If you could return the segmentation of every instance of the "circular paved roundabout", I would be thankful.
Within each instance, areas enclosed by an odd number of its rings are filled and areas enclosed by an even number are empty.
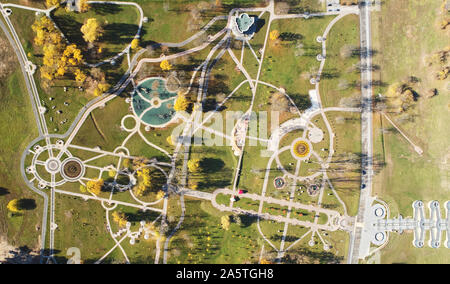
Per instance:
[[[158,77],[151,77],[139,82],[132,96],[132,108],[134,113],[139,120],[146,125],[153,127],[160,128],[164,127],[175,119],[176,112],[173,107],[177,96],[177,92],[172,92],[168,90],[167,81],[166,79]]]

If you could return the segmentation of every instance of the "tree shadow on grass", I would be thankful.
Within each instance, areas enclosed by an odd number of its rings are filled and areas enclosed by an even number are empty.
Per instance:
[[[223,169],[225,165],[225,164],[221,159],[211,158],[205,158],[201,160],[201,167],[203,170],[203,172],[208,173],[217,172]]]
[[[71,43],[75,43],[78,47],[82,47],[86,45],[86,43],[83,38],[82,35],[81,30],[82,24],[78,22],[69,14],[64,14],[62,15],[57,15],[59,16],[52,15],[52,19],[54,20],[56,24]]]
[[[158,217],[159,213],[154,211],[151,211],[149,210],[145,212],[140,210],[138,212],[134,213],[125,213],[126,217],[129,222],[151,221],[155,220]]]
[[[122,11],[123,9],[120,5],[108,4],[90,4],[91,8],[91,10],[95,12],[96,14],[103,15],[112,14],[116,14]]]
[[[33,210],[37,207],[36,202],[34,199],[20,199],[18,202],[18,207],[22,210]]]
[[[124,44],[124,46],[132,41],[137,32],[139,27],[135,24],[116,23],[112,23],[104,26],[104,33],[100,40],[113,44]]]
[[[0,196],[2,196],[6,195],[10,193],[9,190],[5,189],[7,188],[0,187]]]

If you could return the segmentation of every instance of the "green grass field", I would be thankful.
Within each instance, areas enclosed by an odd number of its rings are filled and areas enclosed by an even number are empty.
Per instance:
[[[0,198],[0,235],[7,238],[8,242],[15,246],[27,246],[31,249],[35,249],[39,245],[38,240],[41,231],[35,229],[41,226],[42,199],[38,196],[30,191],[22,178],[20,171],[20,161],[22,153],[25,148],[38,134],[35,120],[28,94],[26,91],[25,84],[22,73],[17,63],[14,63],[15,70],[4,78],[0,78],[0,96],[2,103],[0,107],[0,133],[4,134],[0,142],[0,187],[1,191]],[[10,216],[6,208],[9,200],[16,199],[34,199],[36,203],[36,208],[18,215]],[[11,52],[11,56],[15,56],[15,54]],[[4,37],[3,31],[0,36]]]
[[[356,15],[350,15],[343,18],[334,25],[328,34],[326,42],[327,48],[326,62],[323,71],[320,84],[320,91],[323,107],[348,106],[348,104],[342,104],[340,99],[351,97],[360,98],[360,88],[359,84],[360,78],[360,70],[357,66],[360,59],[358,52],[359,44],[359,17]]]
[[[380,119],[379,115],[375,115],[375,152],[386,164],[375,178],[375,193],[389,204],[393,216],[399,215],[412,216],[412,201],[419,199],[425,202],[437,200],[443,203],[448,200],[449,192],[448,160],[449,150],[448,137],[444,134],[449,132],[449,98],[445,94],[445,82],[436,81],[433,77],[433,71],[426,66],[425,56],[438,51],[448,45],[443,31],[439,30],[437,23],[440,18],[440,9],[441,1],[394,1],[390,0],[383,5],[381,13],[376,13],[374,19],[374,48],[376,52],[373,63],[380,65],[380,71],[374,74],[383,84],[375,91],[384,92],[387,86],[408,76],[416,76],[421,82],[414,86],[419,95],[433,87],[438,88],[440,95],[430,99],[420,97],[415,106],[402,116],[390,116],[406,135],[424,150],[424,155],[418,156],[410,145],[389,123],[386,119]],[[381,263],[448,263],[450,259],[446,248],[431,249],[426,246],[420,250],[412,246],[412,234],[391,234],[389,244],[381,252]],[[406,116],[413,117],[413,119],[399,119]]]

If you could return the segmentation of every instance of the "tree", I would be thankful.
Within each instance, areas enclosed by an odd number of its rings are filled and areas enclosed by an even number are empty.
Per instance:
[[[140,40],[136,38],[132,40],[131,45],[131,49],[136,49],[138,48],[140,43],[139,41]]]
[[[97,180],[91,180],[87,182],[87,191],[97,196],[99,195],[104,184],[104,183],[103,179],[99,179]]]
[[[81,50],[77,48],[78,47],[74,44],[70,44],[72,45],[67,46],[64,51],[63,54],[63,60],[68,62],[69,64],[73,66],[77,65],[81,63],[83,59],[83,57],[81,53]]]
[[[264,258],[262,258],[260,262],[260,264],[274,264],[272,262]]]
[[[115,211],[112,213],[113,221],[118,224],[118,226],[122,228],[125,227],[128,221],[125,214],[122,212]]]
[[[60,0],[46,0],[46,6],[49,8],[55,6],[59,7],[60,4]]]
[[[94,89],[94,94],[95,96],[99,96],[101,95],[109,89],[109,84],[105,82],[100,82],[102,83],[98,83],[98,84],[95,90]]]
[[[79,0],[79,2],[80,12],[83,13],[88,11],[90,7],[88,3],[87,4],[87,0]]]
[[[127,158],[123,160],[123,164],[122,165],[123,167],[128,169],[130,166],[130,159]]]
[[[189,160],[187,164],[189,171],[194,173],[199,171],[200,169],[200,160],[198,159],[192,159],[190,160]]]
[[[167,143],[172,146],[174,146],[174,145],[173,141],[172,136],[168,136],[166,139]]]
[[[152,179],[150,173],[150,169],[148,168],[144,168],[139,170],[138,169],[137,174],[138,178],[141,178],[142,182],[144,186],[149,187],[151,186]]]
[[[40,72],[41,78],[46,79],[49,81],[53,80],[54,78],[54,73],[46,66],[44,66],[40,68]]]
[[[96,18],[90,18],[88,19],[87,19],[83,26],[81,28],[81,32],[83,33],[83,37],[85,41],[89,43],[93,43],[95,41],[101,36],[103,31],[102,30],[101,26],[98,22]]]
[[[230,217],[227,215],[225,215],[221,217],[221,225],[224,230],[228,231],[230,226]]]
[[[169,60],[163,60],[160,65],[161,69],[165,71],[169,71],[174,67],[167,61]]]
[[[187,98],[183,95],[179,94],[175,102],[174,109],[177,111],[185,111],[187,110],[189,106],[189,102]]]
[[[157,201],[158,200],[162,199],[165,195],[164,191],[160,190],[159,190],[156,196]]]
[[[87,77],[81,70],[77,68],[74,72],[76,82],[81,84],[84,83]]]
[[[10,211],[14,213],[19,213],[23,211],[21,210],[19,205],[19,201],[18,199],[14,199],[10,201],[7,205],[7,209]]]
[[[280,34],[278,30],[274,30],[272,31],[271,31],[269,36],[270,40],[274,41],[278,39],[280,36]]]
[[[143,196],[147,191],[148,190],[146,186],[141,182],[139,182],[135,187],[134,191],[137,196]]]

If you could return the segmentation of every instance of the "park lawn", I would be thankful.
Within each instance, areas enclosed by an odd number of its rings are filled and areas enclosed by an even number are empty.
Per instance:
[[[438,249],[430,248],[427,244],[422,248],[415,248],[412,243],[414,238],[413,233],[408,233],[406,232],[400,235],[396,233],[390,233],[389,238],[389,243],[381,250],[381,263],[386,264],[396,263],[409,264],[448,264],[450,261],[450,256],[447,248],[443,247]]]
[[[301,163],[299,172],[299,176],[310,176],[320,171],[321,171],[322,167],[319,163],[319,160],[314,156],[312,154],[308,161],[308,163],[306,163],[306,161]]]
[[[343,206],[339,201],[334,193],[330,190],[329,185],[326,185],[325,187],[323,196],[321,204],[323,208],[337,211],[342,215],[344,215],[344,210]]]
[[[279,144],[279,149],[281,149],[287,146],[291,146],[294,140],[298,139],[303,137],[303,133],[304,133],[303,129],[298,129],[288,133],[281,138]]]
[[[266,11],[258,20],[257,24],[257,28],[256,32],[253,37],[249,42],[260,60],[261,57],[261,53],[260,55],[259,50],[263,47],[266,40],[266,39],[268,24],[270,16]],[[245,54],[253,56],[253,54],[250,50],[246,50]],[[254,16],[259,16],[259,14],[255,12]],[[250,52],[252,54],[250,54],[246,52]],[[248,49],[248,45],[246,45],[247,47]]]
[[[318,202],[319,193],[313,196],[309,195],[307,191],[307,186],[308,188],[309,183],[305,182],[299,182],[298,187],[299,191],[297,190],[295,195],[294,197],[294,201],[302,204],[311,205],[316,205]]]
[[[293,219],[297,219],[301,221],[313,223],[314,221],[315,212],[314,212],[307,210],[302,209],[292,208],[291,217]]]
[[[222,108],[217,111],[222,112],[223,110],[230,111],[240,111],[245,112],[248,108],[252,99],[250,88],[248,83],[241,85],[239,89],[226,101],[225,100],[239,85],[242,82],[246,79],[242,72],[236,70],[236,65],[229,54],[225,53],[221,59],[215,65],[210,74],[210,79],[208,83],[208,92],[206,96],[206,102],[203,106],[203,111],[208,112],[213,111],[217,108],[219,104],[225,102]],[[225,120],[225,115],[223,115],[223,119]]]
[[[226,188],[232,186],[235,174],[235,170],[237,163],[237,159],[232,152],[231,148],[227,146],[217,146],[195,145],[191,145],[189,160],[199,159],[201,170],[197,173],[189,173],[188,180],[189,178],[189,185],[197,184],[199,191],[204,191],[211,192],[219,188]]]
[[[0,174],[0,229],[2,237],[6,237],[10,245],[17,246],[26,246],[31,249],[37,248],[39,244],[38,241],[41,231],[36,229],[37,226],[41,226],[42,199],[37,195],[31,192],[23,180],[20,171],[20,161],[22,153],[27,145],[38,135],[35,119],[21,70],[16,62],[14,65],[14,71],[8,74],[0,80],[0,97],[2,101],[0,108],[0,132],[4,134],[0,142],[0,163],[1,167]],[[6,208],[8,201],[15,199],[33,199],[36,203],[36,208],[10,218]],[[0,36],[5,39],[3,32],[0,32]],[[11,56],[17,57],[11,50]]]
[[[261,145],[253,146],[249,145],[249,140],[247,140],[247,143],[244,149],[244,155],[242,159],[242,167],[241,174],[239,180],[238,187],[246,190],[250,193],[260,194],[262,190],[264,180],[266,172],[266,167],[270,157],[266,151],[267,147]]]
[[[290,148],[282,152],[278,155],[281,163],[281,167],[282,165],[286,171],[293,175],[295,175],[296,167],[297,169],[297,164],[298,160],[294,157],[293,156],[291,152],[291,149]],[[300,166],[300,171],[304,163],[303,161]]]
[[[303,263],[316,264],[339,263],[345,263],[345,259],[347,254],[349,239],[349,234],[343,231],[326,232],[327,236],[325,236],[325,232],[321,231],[320,233],[326,242],[331,246],[329,251],[324,251],[323,244],[320,239],[316,234],[313,239],[315,243],[312,247],[308,244],[311,239],[311,235],[308,235],[300,241],[285,254],[295,258],[295,255],[299,255],[303,257],[296,261],[295,260],[289,261],[285,259],[285,263],[296,263],[300,264]]]
[[[71,43],[74,43],[83,51],[85,59],[90,63],[96,63],[114,56],[118,53],[125,49],[126,46],[131,43],[138,30],[139,20],[139,13],[136,7],[129,5],[97,4],[90,4],[89,10],[84,13],[67,12],[65,8],[61,7],[53,11],[51,17],[58,27]],[[83,34],[80,30],[86,20],[91,18],[95,18],[101,24],[104,31],[103,34],[97,41],[103,50],[100,58],[92,58],[87,44],[83,38]]]
[[[338,21],[332,28],[327,36],[326,45],[327,50],[325,66],[322,73],[320,85],[320,91],[323,107],[349,106],[344,103],[341,103],[341,99],[351,97],[358,99],[360,98],[360,70],[357,66],[360,60],[360,56],[358,52],[359,46],[359,16],[351,14]]]
[[[230,202],[230,195],[228,194],[223,194],[221,193],[216,196],[216,202],[220,205],[222,205],[229,206]]]
[[[320,64],[316,57],[321,51],[321,45],[316,41],[316,37],[323,34],[326,27],[333,17],[315,17],[307,20],[303,19],[276,20],[272,22],[270,30],[278,30],[280,34],[280,40],[282,40],[280,45],[274,45],[273,41],[269,41],[265,55],[260,80],[266,82],[273,84],[278,87],[284,88],[300,110],[306,110],[310,105],[310,100],[308,94],[309,90],[315,87],[309,83],[311,76],[315,76],[318,71]]]
[[[67,263],[67,258],[66,253],[69,248],[75,247],[80,249],[82,263],[92,263],[96,261],[105,254],[108,250],[114,246],[114,242],[106,228],[106,219],[104,210],[99,201],[85,201],[76,197],[61,195],[57,195],[55,207],[55,222],[59,225],[55,232],[55,255],[58,263]]]
[[[265,236],[274,246],[278,248],[280,247],[283,234],[284,230],[285,223],[281,223],[276,221],[268,220],[262,220],[262,218],[259,222],[260,227],[262,232]],[[265,243],[265,247],[269,247],[270,246],[266,241]]]
[[[8,3],[14,4],[27,6],[30,7],[42,9],[46,9],[45,1],[33,1],[34,2],[30,3],[32,1],[25,0],[8,0]]]
[[[401,116],[389,116],[413,142],[425,150],[422,156],[417,155],[410,144],[398,133],[386,119],[380,119],[379,115],[374,116],[374,153],[385,164],[374,177],[374,194],[389,204],[392,217],[401,214],[406,217],[412,215],[412,201],[422,200],[426,203],[432,200],[439,200],[442,208],[449,195],[448,156],[449,158],[448,137],[444,134],[449,132],[449,97],[444,95],[447,82],[434,80],[435,70],[427,66],[426,57],[448,46],[448,40],[444,40],[445,32],[439,29],[441,1],[424,2],[415,0],[411,1],[386,1],[380,13],[374,14],[373,21],[374,38],[373,42],[375,51],[374,63],[380,66],[379,71],[374,73],[374,79],[381,82],[375,93],[383,93],[390,84],[401,81],[407,76],[416,76],[420,82],[412,87],[421,95],[431,88],[438,88],[439,95],[430,99],[420,97],[413,108]],[[381,263],[444,263],[449,261],[445,248],[431,249],[426,245],[421,249],[414,248],[412,244],[413,235],[409,232],[402,235],[391,234],[388,245],[381,251]],[[400,119],[409,116],[415,119]]]
[[[125,102],[124,98],[117,97],[107,103],[104,108],[97,108],[91,112],[89,116],[88,116],[72,142],[72,144],[93,148],[98,146],[103,150],[113,152],[116,148],[120,146],[129,133],[125,132],[120,129],[122,117],[129,114],[129,105]]]
[[[145,131],[145,125],[141,124],[140,130],[143,135],[148,141],[165,150],[169,153],[173,153],[175,149],[175,144],[171,145],[167,140],[170,135],[174,143],[176,136],[172,137],[173,133],[177,133],[176,131],[180,132],[178,135],[182,134],[184,122],[182,125],[178,121],[174,121],[176,122],[170,124],[163,128],[153,128],[149,131]]]
[[[263,1],[259,0],[255,1],[243,0],[222,0],[222,8],[215,7],[214,2],[208,3],[207,1],[199,0],[186,1],[182,0],[173,0],[169,2],[161,1],[154,1],[138,0],[134,2],[140,4],[144,11],[144,16],[148,17],[149,21],[143,25],[144,32],[142,40],[145,44],[169,42],[175,43],[184,41],[198,32],[214,17],[220,15],[227,15],[230,10],[236,7],[260,7],[268,5]],[[217,31],[225,26],[225,21],[221,20],[209,29],[213,32]]]
[[[263,132],[259,131],[259,138],[268,139],[274,130],[281,126],[285,122],[292,119],[299,117],[299,113],[295,108],[295,111],[291,112],[291,107],[287,109],[283,109],[279,110],[280,108],[273,105],[271,99],[274,94],[279,92],[275,89],[265,85],[259,84],[256,94],[252,110],[258,115],[258,121],[261,127],[265,127],[267,131]],[[289,106],[291,106],[288,95],[283,97],[289,102]],[[264,131],[264,128],[260,129]]]
[[[131,136],[131,138],[127,140],[125,147],[130,150],[130,155],[140,157],[152,158],[156,158],[159,162],[170,162],[170,157],[166,155],[166,154],[155,148],[148,145],[137,132],[135,134]]]
[[[357,214],[358,205],[361,174],[360,170],[361,148],[361,134],[360,113],[338,112],[334,112],[326,114],[332,129],[335,134],[334,156],[333,156],[328,173],[329,178],[335,189],[347,207],[349,216],[353,216]]]
[[[264,202],[263,206],[262,213],[267,213],[274,216],[280,216],[285,217],[287,216],[288,208],[287,206],[283,206],[278,204]]]
[[[330,142],[330,134],[324,120],[322,115],[318,115],[312,118],[311,118],[310,122],[314,124],[314,125],[322,130],[324,134],[323,136],[323,140],[318,143],[312,143],[313,148],[316,153],[324,160],[328,159],[329,154]]]
[[[378,92],[383,93],[388,85],[401,80],[408,76],[415,76],[419,78],[421,82],[418,90],[419,94],[432,87],[437,87],[443,94],[445,91],[445,82],[441,82],[434,80],[434,74],[427,65],[425,58],[433,53],[443,49],[449,44],[448,37],[446,41],[446,32],[439,28],[442,18],[441,6],[443,1],[399,0],[387,0],[382,6],[381,12],[375,13],[372,16],[374,56],[373,63],[381,67],[374,71],[374,79],[382,82],[375,90],[376,95]]]
[[[269,19],[269,13],[264,13],[260,19],[256,22],[257,30],[254,36],[248,43],[244,45],[244,55],[242,64],[252,79],[256,80],[260,65],[259,61],[262,57],[260,51],[264,46],[266,39],[267,32]],[[240,51],[235,53],[239,61],[242,55]],[[250,17],[254,16],[256,17],[260,14],[249,14]],[[251,48],[247,45],[250,44]]]
[[[141,6],[144,11],[144,16],[148,17],[148,23],[144,23],[143,26],[144,33],[141,39],[144,44],[150,44],[154,42],[160,43],[167,42],[175,43],[184,41],[196,33],[215,16],[209,15],[202,16],[199,18],[193,19],[191,13],[193,7],[197,5],[200,1],[187,1],[177,0],[168,2],[162,1],[145,1],[139,0],[135,2]]]
[[[319,0],[294,0],[292,1],[284,1],[282,2],[287,2],[289,3],[288,8],[289,6],[289,14],[296,14],[308,12],[312,13],[316,12],[320,12],[325,10],[324,8],[325,2],[321,3],[323,2]],[[275,9],[277,12],[277,9],[281,2],[276,1],[275,5]]]
[[[186,215],[179,231],[175,234],[170,243],[168,263],[187,263],[191,264],[198,263],[208,264],[221,263],[257,263],[259,256],[259,250],[262,243],[259,239],[255,243],[255,236],[258,236],[255,220],[255,218],[245,218],[241,225],[232,222],[228,231],[222,229],[220,220],[221,216],[230,214],[227,212],[221,212],[216,209],[207,201],[196,200],[185,197],[186,209]]]
[[[147,240],[144,239],[144,231],[136,241],[134,245],[130,244],[130,239],[128,236],[121,244],[132,264],[150,264],[154,263],[154,258],[156,250],[156,237],[152,236]],[[125,206],[118,206],[114,211],[123,212],[126,218],[131,224],[130,228],[131,232],[136,232],[141,228],[140,222],[145,221],[147,225],[151,223],[161,214],[157,212],[148,210],[149,211],[143,212],[137,208]],[[113,211],[110,210],[110,220],[113,231],[115,233],[120,229],[117,224],[112,219],[111,215]],[[159,227],[155,223],[155,229],[159,232]],[[122,257],[120,257],[114,262],[120,261]],[[120,239],[125,235],[123,234],[117,238]],[[122,255],[119,249],[118,255]]]
[[[286,249],[291,246],[291,245],[297,241],[306,234],[310,234],[310,228],[306,228],[306,227],[289,224],[286,236],[285,245],[285,249]],[[307,235],[300,241],[296,244],[296,246],[299,242],[303,242],[308,239],[308,235]],[[284,254],[289,256],[290,252],[290,251],[289,250]],[[295,217],[293,215],[294,209],[293,209],[291,213],[291,217]],[[295,248],[295,246],[292,247]]]
[[[259,68],[259,64],[258,60],[254,55],[250,48],[249,48],[247,44],[246,43],[244,50],[244,56],[242,64],[244,68],[248,73],[250,77],[251,78],[256,80]],[[255,50],[255,47],[252,46],[255,52],[259,59],[259,54],[258,50]]]
[[[234,208],[239,208],[244,210],[248,210],[256,212],[258,212],[259,207],[260,203],[259,201],[248,198],[239,198],[239,200],[235,201],[233,205]]]
[[[270,166],[270,170],[265,196],[281,199],[287,199],[290,193],[290,187],[289,189],[290,180],[286,179],[285,180],[286,184],[284,188],[283,189],[279,189],[275,188],[274,181],[275,178],[284,176],[283,172],[277,168],[277,164],[275,160],[274,159],[272,163]]]

